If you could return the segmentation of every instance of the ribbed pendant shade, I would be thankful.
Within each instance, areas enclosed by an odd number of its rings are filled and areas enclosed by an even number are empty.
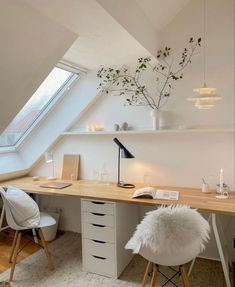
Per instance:
[[[195,106],[199,109],[207,110],[210,109],[215,106],[215,102],[222,99],[222,97],[215,94],[216,90],[216,88],[208,87],[206,83],[206,19],[207,5],[206,0],[204,0],[204,43],[203,48],[204,46],[203,53],[203,69],[204,83],[203,87],[194,89],[193,91],[197,93],[196,95],[189,98],[188,99],[189,101],[193,101],[195,102]]]

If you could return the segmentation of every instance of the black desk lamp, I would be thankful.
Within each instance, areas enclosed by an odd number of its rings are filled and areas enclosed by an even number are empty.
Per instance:
[[[120,158],[134,158],[134,157],[123,145],[117,138],[113,138],[114,142],[118,145],[119,148],[118,153],[118,179],[117,186],[124,188],[133,188],[136,186],[132,184],[126,184],[121,181],[120,180]]]

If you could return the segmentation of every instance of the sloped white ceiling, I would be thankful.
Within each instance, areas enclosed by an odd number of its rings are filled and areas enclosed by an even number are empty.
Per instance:
[[[0,74],[0,133],[4,130],[9,123],[24,105],[52,69],[77,37],[77,35],[54,21],[43,15],[25,3],[21,0],[13,0],[9,1],[1,1],[0,6],[0,37],[1,41],[0,50],[0,61],[1,65]]]
[[[159,31],[160,31],[171,22],[180,11],[185,7],[187,3],[191,1],[192,0],[134,0],[144,12],[155,28]]]
[[[157,31],[154,27],[151,22],[142,10],[137,4],[135,0],[95,0],[122,26],[122,27],[144,47],[154,56],[156,55],[159,45],[159,36]]]
[[[64,56],[65,60],[75,63],[87,69],[95,69],[101,65],[122,65],[123,63],[128,64],[135,62],[138,56],[150,55],[150,53],[111,16],[108,13],[96,0],[55,0],[51,1],[47,0],[42,0],[38,1],[32,0],[26,0],[27,2],[42,13],[53,19],[79,35],[79,37],[69,50]]]
[[[157,51],[159,42],[158,37],[158,31],[162,30],[190,0],[65,0],[42,0],[38,1],[32,0],[24,0],[44,14],[53,19],[78,34],[80,36],[64,56],[64,59],[88,69],[95,69],[101,65],[115,65],[130,64],[136,61],[137,57],[151,55],[155,56]]]

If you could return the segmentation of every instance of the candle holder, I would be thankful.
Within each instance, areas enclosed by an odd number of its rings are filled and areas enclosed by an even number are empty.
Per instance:
[[[216,187],[216,191],[218,194],[216,196],[217,199],[227,199],[229,197],[228,190],[229,192],[229,188],[227,184],[223,183],[223,186],[220,186],[220,184],[217,184]]]

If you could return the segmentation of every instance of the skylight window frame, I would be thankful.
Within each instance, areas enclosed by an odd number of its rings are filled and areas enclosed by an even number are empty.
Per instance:
[[[53,108],[58,102],[62,100],[75,84],[86,72],[85,70],[77,68],[77,67],[73,69],[73,72],[70,67],[65,64],[58,63],[56,67],[67,71],[73,73],[56,92],[43,108],[41,111],[32,122],[30,125],[22,134],[17,140],[14,145],[10,145],[2,147],[0,147],[0,153],[5,153],[14,152],[20,149],[20,147],[27,139],[30,134],[41,122]]]

